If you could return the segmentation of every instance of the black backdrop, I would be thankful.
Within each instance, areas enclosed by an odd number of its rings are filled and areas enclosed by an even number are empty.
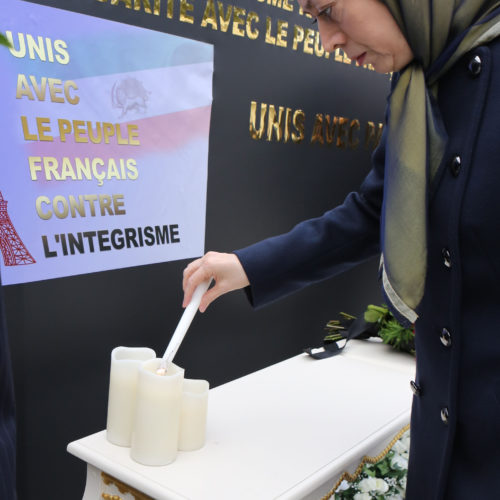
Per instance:
[[[293,12],[280,7],[277,1],[238,0],[222,4],[255,12],[260,19],[251,26],[260,30],[257,39],[233,35],[231,25],[226,32],[201,26],[206,0],[190,0],[192,23],[179,20],[179,0],[173,2],[174,18],[166,18],[166,0],[160,0],[160,16],[144,12],[144,2],[135,0],[138,10],[127,8],[128,0],[45,0],[38,3],[214,43],[214,95],[210,134],[205,249],[230,251],[271,235],[284,232],[303,219],[317,216],[342,201],[347,193],[358,186],[368,171],[371,151],[363,146],[366,122],[382,122],[389,78],[369,70],[304,52],[301,45],[293,50],[293,25],[311,30],[310,20],[300,15],[295,0],[288,2]],[[117,345],[152,347],[161,355],[181,314],[181,272],[188,261],[178,261],[5,287],[8,326],[13,359],[18,416],[18,487],[20,500],[52,500],[82,498],[86,466],[65,451],[68,442],[105,428],[110,351]],[[306,346],[321,345],[324,324],[341,310],[360,314],[367,303],[380,301],[377,277],[377,263],[375,259],[343,275],[311,287],[258,311],[253,311],[240,291],[219,299],[204,315],[197,315],[176,359],[190,378],[207,378],[213,387],[297,354]],[[303,142],[251,139],[249,127],[251,101],[302,110],[305,116]],[[359,145],[356,149],[328,144],[310,143],[316,112],[360,120]],[[265,41],[266,17],[270,18],[271,33],[275,35],[278,20],[288,22],[287,47],[279,47]]]

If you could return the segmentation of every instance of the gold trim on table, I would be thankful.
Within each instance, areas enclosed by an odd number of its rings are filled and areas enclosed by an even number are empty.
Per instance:
[[[380,454],[375,457],[371,457],[366,455],[362,458],[360,463],[355,471],[352,475],[347,472],[343,473],[333,487],[321,500],[329,500],[335,493],[335,492],[343,481],[346,480],[351,483],[355,481],[361,473],[366,463],[374,464],[378,462],[384,458],[389,452],[406,431],[410,428],[410,424],[405,425],[391,441],[388,445]]]
[[[111,484],[117,487],[122,495],[129,494],[133,496],[135,500],[154,500],[153,498],[147,495],[119,480],[109,475],[104,472],[101,472],[102,481],[106,486]],[[122,500],[120,496],[116,495],[111,495],[106,493],[102,493],[102,498],[108,500]]]

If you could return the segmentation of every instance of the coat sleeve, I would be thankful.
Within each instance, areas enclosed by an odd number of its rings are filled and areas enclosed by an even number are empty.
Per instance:
[[[244,268],[251,285],[245,289],[252,306],[258,308],[294,292],[308,285],[336,275],[349,269],[380,252],[380,218],[383,196],[385,147],[385,130],[381,141],[372,158],[372,168],[358,191],[350,193],[342,204],[319,217],[299,223],[288,233],[266,239],[250,246],[235,251]]]

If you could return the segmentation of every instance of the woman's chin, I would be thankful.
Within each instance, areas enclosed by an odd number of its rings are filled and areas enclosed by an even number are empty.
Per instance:
[[[376,72],[382,74],[386,74],[395,71],[393,61],[387,58],[383,57],[375,57],[372,61],[368,61],[372,66]]]

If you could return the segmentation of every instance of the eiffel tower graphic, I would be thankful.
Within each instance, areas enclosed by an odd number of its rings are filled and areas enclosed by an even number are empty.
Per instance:
[[[31,264],[36,262],[29,252],[26,248],[14,227],[7,212],[7,202],[3,197],[0,191],[0,248],[4,261],[5,266],[13,266]]]

